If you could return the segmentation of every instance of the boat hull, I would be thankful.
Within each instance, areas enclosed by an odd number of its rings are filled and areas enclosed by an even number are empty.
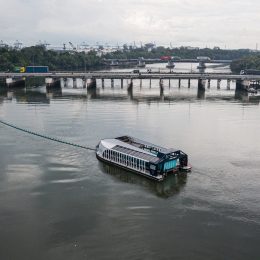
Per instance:
[[[150,175],[140,172],[130,168],[124,166],[111,161],[109,161],[103,158],[97,154],[96,155],[97,159],[103,162],[104,163],[114,166],[118,167],[123,169],[134,173],[145,177],[153,180],[159,181],[159,182],[164,180],[165,176],[162,176],[162,178],[160,178]]]

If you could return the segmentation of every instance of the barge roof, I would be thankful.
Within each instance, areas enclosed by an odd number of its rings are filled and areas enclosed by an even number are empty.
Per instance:
[[[117,139],[105,139],[101,140],[102,144],[106,147],[110,149],[113,149],[116,145],[121,146],[129,149],[132,150],[144,153],[150,155],[154,157],[158,157],[156,155],[148,151],[146,151],[136,146],[134,146],[130,144],[123,142]]]
[[[137,147],[124,142],[117,139],[103,139],[102,141],[101,139],[102,145],[103,145],[107,148],[137,157],[151,162],[156,163],[160,161],[160,158],[158,157],[154,154]]]
[[[157,157],[149,154],[143,153],[143,150],[142,152],[136,151],[135,150],[124,147],[117,145],[112,150],[118,151],[122,153],[130,155],[153,163],[158,163],[160,160],[161,159]]]
[[[141,140],[137,138],[130,136],[125,135],[127,136],[125,136],[117,137],[116,139],[128,144],[130,144],[132,146],[139,147],[143,147],[143,146],[147,147],[151,147],[155,148],[161,153],[165,154],[169,154],[180,150],[172,148],[167,148],[160,146],[154,144],[146,141]]]
[[[163,156],[159,156],[153,152],[158,151],[160,155],[164,154],[166,155],[181,151],[174,149],[170,148],[170,149],[159,146],[153,144],[130,136],[123,136],[112,139],[105,139],[101,140],[102,144],[107,148],[110,149],[139,158],[156,164],[163,160]],[[151,149],[150,151],[147,149]]]

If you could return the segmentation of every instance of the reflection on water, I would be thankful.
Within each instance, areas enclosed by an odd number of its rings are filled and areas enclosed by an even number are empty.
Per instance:
[[[198,89],[197,94],[197,98],[200,99],[205,99],[205,90]]]
[[[106,81],[104,89],[99,80],[96,90],[89,91],[81,86],[79,79],[77,88],[73,88],[72,82],[58,90],[47,90],[44,85],[27,87],[23,90],[0,88],[0,118],[18,126],[71,142],[93,147],[102,139],[126,134],[164,146],[183,150],[188,156],[194,170],[187,175],[170,175],[160,184],[140,176],[99,162],[92,152],[43,139],[0,125],[0,240],[0,259],[105,259],[193,259],[197,260],[220,259],[259,259],[260,205],[259,182],[260,140],[259,96],[235,91],[235,85],[233,81],[229,91],[224,80],[218,90],[216,82],[211,82],[210,89],[198,92],[198,81],[193,81],[189,90],[186,80],[182,80],[180,88],[177,81],[171,81],[171,85],[165,84],[164,91],[160,92],[158,79],[153,81],[150,88],[149,81],[134,81],[133,91],[127,91],[126,83],[121,90],[120,81],[115,81],[112,89],[110,80]],[[176,71],[189,71],[191,66],[181,69],[182,64],[176,64]]]
[[[49,99],[59,98],[62,97],[62,88],[56,88],[50,89],[52,88],[47,88],[46,91],[46,97]]]
[[[183,173],[168,175],[165,180],[161,182],[157,182],[146,178],[137,174],[127,171],[118,167],[106,164],[102,162],[99,162],[102,171],[113,176],[117,179],[123,182],[140,185],[153,193],[159,197],[161,197],[166,198],[174,195],[179,193],[184,187],[187,181],[187,173]]]
[[[215,100],[232,101],[239,101],[243,104],[246,103],[259,104],[260,100],[260,94],[251,94],[244,91],[236,91],[232,90],[228,91],[218,91],[194,89],[175,89],[171,91],[165,92],[157,90],[142,89],[137,91],[135,90],[109,89],[100,89],[100,88],[88,90],[84,89],[83,90],[75,89],[64,89],[60,88],[56,89],[48,89],[42,88],[24,89],[17,89],[9,90],[5,88],[0,89],[0,103],[5,99],[12,100],[14,97],[17,102],[32,103],[38,103],[49,104],[51,99],[78,99],[85,100],[90,99],[94,100],[117,101],[123,101],[127,102],[130,100],[134,103],[138,104],[143,102],[148,104],[154,102],[176,102],[183,101],[190,102],[198,100],[217,101]]]

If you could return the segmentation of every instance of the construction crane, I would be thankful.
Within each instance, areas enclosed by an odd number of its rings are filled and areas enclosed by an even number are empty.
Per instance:
[[[71,43],[73,42],[69,42],[70,46],[72,47],[73,51],[76,51],[78,49]]]

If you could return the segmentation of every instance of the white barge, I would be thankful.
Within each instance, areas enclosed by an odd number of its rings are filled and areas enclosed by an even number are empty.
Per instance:
[[[167,174],[176,173],[181,170],[188,171],[192,169],[188,164],[188,155],[179,150],[171,149],[158,146],[138,139],[133,137],[127,136],[122,136],[112,139],[104,139],[100,141],[96,148],[96,155],[98,159],[102,161],[125,169],[158,181],[162,181],[167,175]]]

